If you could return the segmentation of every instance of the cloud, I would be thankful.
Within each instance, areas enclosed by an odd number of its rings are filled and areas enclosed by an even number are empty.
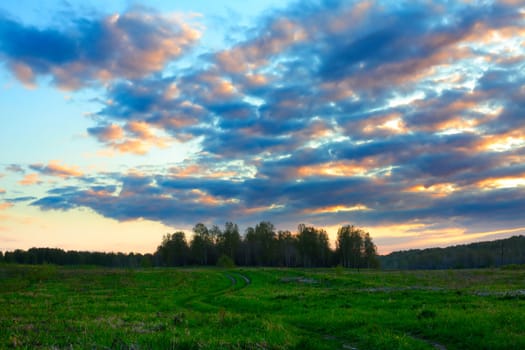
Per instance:
[[[60,162],[56,161],[51,161],[48,165],[38,164],[33,164],[29,166],[33,170],[45,175],[55,176],[63,178],[75,177],[79,177],[83,175],[83,173],[78,166],[69,166],[60,164]]]
[[[142,121],[130,121],[123,127],[113,124],[88,128],[88,133],[96,138],[110,148],[118,151],[122,153],[132,153],[142,155],[147,153],[152,146],[160,148],[165,148],[171,143],[172,139],[167,136],[159,136],[152,125]]]
[[[120,126],[113,124],[109,124],[111,125],[100,126],[89,128],[88,131],[89,134],[96,137],[100,142],[111,142],[121,140],[124,136],[124,130]]]
[[[172,225],[231,220],[249,224],[265,218],[288,226],[303,221],[326,225],[351,222],[372,227],[410,226],[430,234],[452,228],[457,234],[483,224],[493,227],[523,226],[525,158],[524,109],[525,94],[523,8],[503,2],[409,2],[405,3],[327,1],[296,3],[284,10],[274,11],[255,22],[242,41],[199,57],[203,64],[157,73],[147,65],[137,76],[123,68],[111,73],[126,79],[108,80],[100,109],[92,116],[96,123],[87,133],[112,150],[141,154],[179,142],[198,143],[198,150],[188,161],[162,169],[125,174],[98,174],[78,187],[60,187],[31,203],[45,210],[88,207],[105,216],[120,220],[144,218]],[[53,57],[51,53],[42,59],[68,62],[68,57]],[[31,169],[45,173],[46,165]]]
[[[43,209],[67,209],[86,206],[105,216],[123,221],[138,218],[160,221],[168,225],[190,225],[199,220],[217,223],[222,220],[234,220],[245,225],[264,219],[291,224],[299,218],[316,223],[343,222],[358,222],[362,225],[385,225],[400,224],[407,221],[425,224],[453,222],[461,227],[467,227],[490,215],[492,223],[498,222],[502,225],[517,224],[521,221],[519,213],[525,208],[525,193],[523,188],[496,189],[480,191],[453,191],[444,186],[428,186],[430,192],[403,188],[410,183],[395,185],[380,178],[352,177],[311,177],[299,182],[278,181],[274,179],[247,179],[243,180],[150,175],[152,176],[127,176],[113,179],[117,185],[107,188],[66,188],[62,191],[50,191],[49,195],[32,203]],[[436,196],[436,191],[443,191]]]
[[[22,180],[21,179],[18,183],[25,186],[30,185],[38,184],[42,183],[37,173],[31,173],[25,175]]]
[[[21,197],[9,198],[4,199],[10,203],[16,203],[32,201],[36,199],[36,197],[30,196],[25,196]]]
[[[11,164],[7,166],[6,165],[5,170],[14,173],[23,173],[25,172],[22,166],[20,165],[15,164]]]
[[[21,23],[4,15],[0,16],[0,57],[11,71],[19,80],[28,85],[35,85],[38,76],[51,76],[55,84],[62,88],[72,90],[102,82],[106,82],[119,78],[137,78],[163,69],[166,64],[184,54],[200,38],[200,32],[195,25],[186,23],[180,16],[159,14],[147,8],[135,7],[123,13],[104,17],[88,18],[73,18],[65,23],[60,23],[48,28],[39,28]]]

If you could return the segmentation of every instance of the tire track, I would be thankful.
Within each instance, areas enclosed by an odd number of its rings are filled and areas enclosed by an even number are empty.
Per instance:
[[[237,277],[238,278],[242,279],[244,282],[244,287],[245,287],[251,284],[251,280],[245,275],[237,272],[236,273],[226,274],[230,278],[232,278],[232,275]]]

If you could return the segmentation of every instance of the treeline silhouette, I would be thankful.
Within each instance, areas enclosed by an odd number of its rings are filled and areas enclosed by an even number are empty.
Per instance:
[[[331,248],[328,236],[324,229],[300,224],[296,232],[276,230],[273,224],[264,220],[254,227],[248,227],[242,236],[236,223],[227,222],[222,229],[215,225],[208,227],[201,223],[194,225],[192,239],[188,241],[185,233],[180,231],[165,235],[154,254],[90,252],[86,251],[66,251],[56,248],[32,248],[26,251],[20,249],[0,255],[0,261],[25,264],[90,265],[113,267],[187,266],[273,266],[296,267],[326,267],[339,265],[350,268],[375,268],[379,266],[376,247],[369,233],[351,225],[342,226],[338,231],[334,249]]]
[[[409,250],[396,252],[380,257],[380,263],[382,268],[387,269],[440,269],[463,268],[478,268],[495,267],[514,264],[525,264],[525,236],[514,236],[506,239],[459,245],[443,248],[437,248]]]

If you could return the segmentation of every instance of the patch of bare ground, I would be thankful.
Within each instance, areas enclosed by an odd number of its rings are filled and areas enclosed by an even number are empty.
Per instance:
[[[298,277],[284,277],[279,280],[284,283],[289,283],[293,282],[305,284],[314,284],[318,283],[318,281],[312,278]]]
[[[525,290],[521,289],[517,290],[501,291],[479,291],[474,293],[475,295],[480,296],[494,296],[504,298],[521,298],[525,297]]]

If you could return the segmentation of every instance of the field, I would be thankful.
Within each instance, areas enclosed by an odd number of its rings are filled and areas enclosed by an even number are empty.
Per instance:
[[[525,349],[525,269],[503,269],[389,272],[381,271],[354,271],[339,269],[300,270],[296,269],[217,269],[209,268],[161,269],[157,268],[136,270],[39,266],[0,265],[0,348],[51,349]]]

